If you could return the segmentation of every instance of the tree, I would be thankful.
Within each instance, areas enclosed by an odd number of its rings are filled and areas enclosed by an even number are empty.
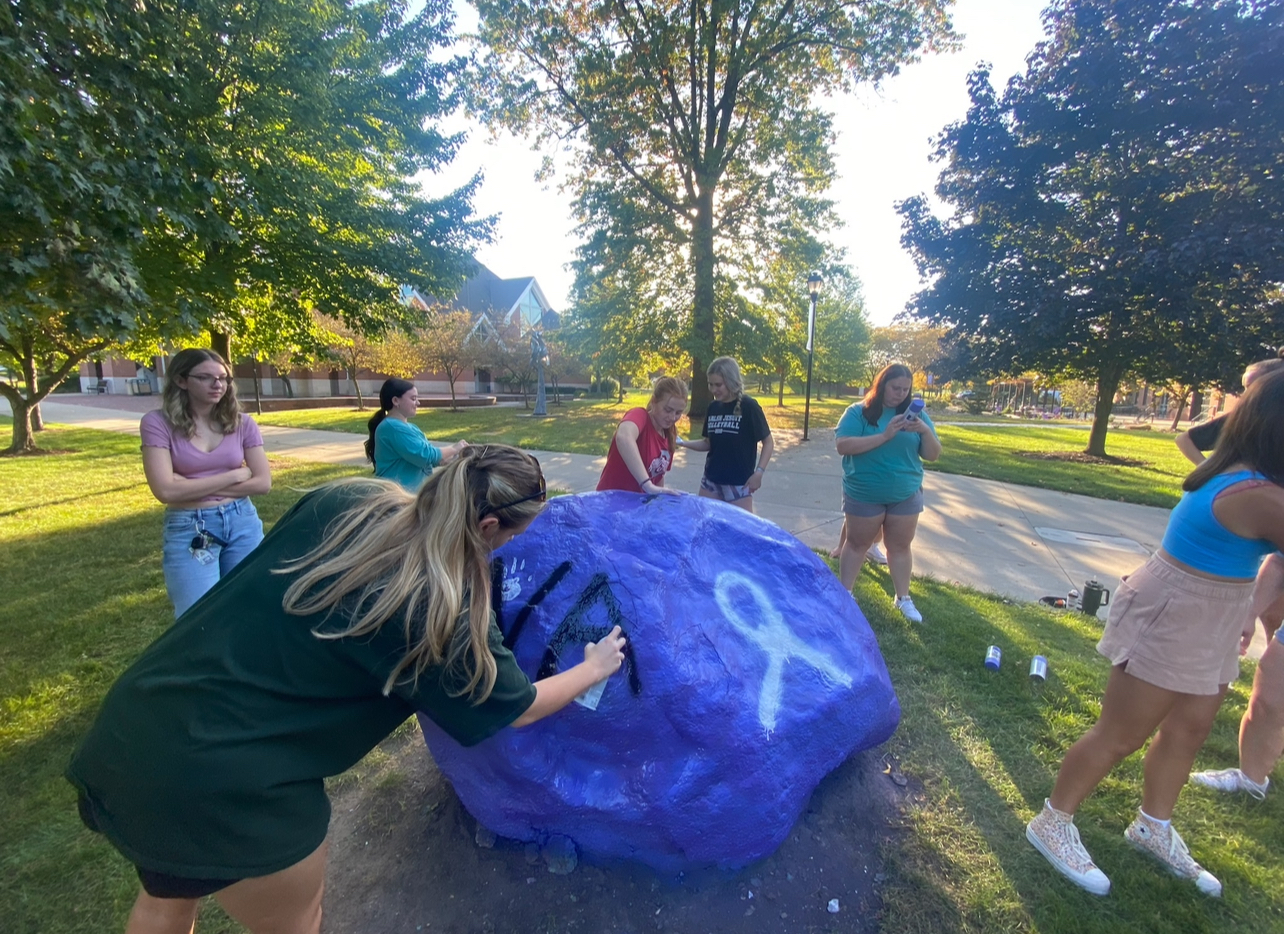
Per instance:
[[[954,342],[992,375],[1030,370],[1090,380],[1098,389],[1087,453],[1102,456],[1115,392],[1126,377],[1194,384],[1225,381],[1274,342],[1284,323],[1284,310],[1268,301],[1273,287],[1284,279],[1284,178],[1278,171],[1279,140],[1284,132],[1284,72],[1277,67],[1284,28],[1284,6],[1224,0],[1059,0],[1045,14],[1049,35],[999,99],[982,69],[970,77],[971,107],[965,120],[945,129],[936,154],[946,163],[936,190],[954,213],[944,222],[934,217],[922,197],[903,202],[904,242],[931,283],[913,302],[919,315],[954,328]]]
[[[583,249],[573,266],[576,276],[572,291],[572,307],[563,320],[562,338],[574,354],[587,361],[596,376],[612,376],[617,380],[621,402],[627,377],[636,375],[641,361],[657,349],[676,347],[676,315],[649,289],[645,266],[633,263],[636,257],[625,257],[618,263],[609,260],[603,265],[590,264]],[[675,367],[675,372],[689,372],[686,368]]]
[[[903,363],[917,374],[929,372],[947,356],[945,342],[950,335],[949,328],[931,326],[915,321],[902,321],[892,325],[875,328],[870,332],[863,376],[866,385],[872,385],[876,374],[891,363]]]
[[[524,342],[516,341],[505,344],[497,341],[487,344],[485,358],[488,364],[503,374],[501,380],[509,385],[510,390],[514,389],[522,394],[524,407],[529,408],[529,393],[537,377],[537,372],[528,347]]]
[[[32,430],[40,402],[86,359],[137,337],[196,330],[196,320],[171,312],[157,314],[145,279],[148,262],[139,249],[161,202],[181,204],[188,194],[183,166],[174,159],[173,127],[157,117],[175,93],[177,65],[167,45],[168,5],[88,0],[71,5],[57,0],[33,0],[0,8],[0,217],[0,360],[22,376],[0,381],[0,390],[15,415],[10,454],[34,450]],[[174,223],[191,223],[177,207],[171,214]]]
[[[338,318],[314,312],[316,322],[326,357],[345,369],[354,388],[359,410],[364,411],[366,407],[358,378],[360,371],[376,369],[380,351],[379,340],[368,337],[363,331]]]
[[[693,359],[692,415],[702,417],[709,398],[703,370],[714,354],[719,319],[731,310],[719,302],[720,280],[738,284],[785,231],[824,230],[834,223],[825,193],[833,177],[830,117],[815,104],[819,96],[883,77],[928,48],[950,41],[946,0],[876,0],[859,4],[834,0],[684,0],[665,3],[625,3],[618,0],[475,0],[487,54],[490,99],[477,102],[488,117],[517,131],[578,141],[571,183],[584,230],[601,232],[622,254],[651,257],[650,272],[665,293],[665,306],[683,310],[681,347]]]
[[[288,374],[292,366],[310,366],[325,354],[324,337],[313,314],[301,314],[297,295],[277,293],[268,286],[256,292],[246,290],[240,297],[238,311],[242,324],[237,346],[252,367],[256,411],[261,412],[261,368],[264,363],[274,365],[287,390],[287,396],[293,394]]]
[[[827,282],[825,293],[818,302],[816,330],[814,375],[818,383],[831,383],[835,396],[841,395],[842,386],[860,381],[865,371],[865,361],[869,353],[871,333],[865,314],[863,299],[860,293],[860,282],[853,277],[848,276]]]
[[[453,410],[457,410],[455,383],[466,369],[476,369],[491,353],[494,342],[476,334],[476,322],[468,312],[439,310],[428,312],[428,322],[418,333],[423,351],[423,357],[429,368],[446,376],[449,383]]]
[[[410,14],[408,0],[317,0],[310,2],[231,4],[216,0],[184,2],[179,44],[187,82],[181,146],[193,177],[206,185],[198,228],[170,224],[154,238],[154,249],[183,257],[179,289],[213,333],[215,348],[229,354],[233,335],[245,330],[239,295],[246,289],[299,293],[299,319],[315,307],[371,335],[402,321],[404,308],[382,301],[398,285],[413,284],[426,293],[452,294],[470,266],[474,245],[489,234],[490,221],[474,218],[470,202],[478,180],[438,198],[424,197],[417,176],[448,164],[461,140],[441,133],[437,121],[454,110],[466,60],[444,53],[452,40],[449,0],[428,0]],[[393,318],[357,319],[365,313],[391,314]]]

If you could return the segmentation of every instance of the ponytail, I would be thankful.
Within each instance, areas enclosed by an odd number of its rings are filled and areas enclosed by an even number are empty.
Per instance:
[[[392,407],[394,400],[400,397],[415,387],[411,381],[393,377],[385,380],[380,389],[380,410],[367,422],[368,438],[364,444],[367,459],[377,468],[375,461],[376,431],[379,425],[386,419],[388,411]]]
[[[377,465],[375,462],[375,442],[377,427],[387,418],[387,412],[381,408],[374,416],[370,418],[367,424],[368,430],[368,437],[364,444],[364,448],[367,460],[377,469]]]

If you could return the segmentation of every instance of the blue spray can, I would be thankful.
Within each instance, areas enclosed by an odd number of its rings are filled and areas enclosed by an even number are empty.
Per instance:
[[[1000,669],[1002,653],[1000,647],[996,645],[991,645],[987,650],[984,663],[986,668],[992,671],[996,671]]]

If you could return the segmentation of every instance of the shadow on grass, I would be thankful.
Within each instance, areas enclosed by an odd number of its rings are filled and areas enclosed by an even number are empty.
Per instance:
[[[0,519],[0,580],[6,582],[0,604],[0,849],[0,914],[5,932],[53,934],[121,929],[138,884],[129,865],[101,838],[80,826],[73,790],[61,775],[109,686],[143,649],[167,629],[173,619],[161,572],[162,507],[138,484],[122,485],[111,478],[141,478],[136,440],[122,448],[119,437],[96,432],[68,432],[85,450],[69,456],[43,481],[26,473],[15,476],[25,504]],[[278,462],[274,492],[254,500],[268,528],[299,498],[302,490],[354,472],[349,469]],[[203,934],[241,930],[215,910],[200,922]]]
[[[1213,932],[1261,930],[1255,918],[1282,917],[1280,799],[1252,805],[1188,788],[1174,818],[1197,857],[1227,885],[1225,899],[1209,900],[1131,850],[1121,835],[1140,801],[1141,755],[1124,761],[1079,811],[1084,842],[1115,885],[1105,900],[1086,894],[1055,873],[1024,839],[1024,824],[1043,804],[1065,751],[1095,720],[1109,665],[1093,651],[1098,629],[1085,617],[1055,613],[927,581],[915,583],[915,597],[926,621],[921,627],[908,624],[890,610],[885,571],[862,578],[856,594],[876,631],[903,706],[902,726],[888,746],[902,757],[902,769],[923,787],[907,814],[908,832],[886,855],[894,870],[887,894],[889,928],[899,931],[1064,931]],[[1210,746],[1219,750],[1208,766],[1234,763],[1234,735],[1248,686],[1240,683],[1220,716]],[[1025,672],[1034,653],[1048,656],[1051,675],[1042,687],[1032,687]],[[992,643],[1004,648],[1003,667],[996,673],[983,668],[985,649]]]

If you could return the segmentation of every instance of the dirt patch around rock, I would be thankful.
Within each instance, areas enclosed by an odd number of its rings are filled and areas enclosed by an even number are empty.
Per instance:
[[[1146,462],[1138,459],[1122,457],[1093,455],[1080,451],[1067,451],[1063,452],[1049,451],[1013,451],[1014,456],[1030,459],[1110,466],[1143,467],[1147,466]]]
[[[890,780],[876,751],[857,754],[823,781],[783,845],[771,856],[735,873],[708,869],[667,876],[637,864],[581,862],[569,875],[553,874],[535,846],[500,838],[489,848],[477,844],[477,825],[432,761],[418,731],[407,731],[381,747],[386,755],[375,772],[332,788],[331,850],[324,908],[323,934],[511,934],[594,934],[661,931],[694,934],[735,931],[747,934],[833,932],[872,934],[879,929],[883,875],[879,846],[897,832],[906,790]],[[837,913],[828,911],[832,899],[837,899]]]

